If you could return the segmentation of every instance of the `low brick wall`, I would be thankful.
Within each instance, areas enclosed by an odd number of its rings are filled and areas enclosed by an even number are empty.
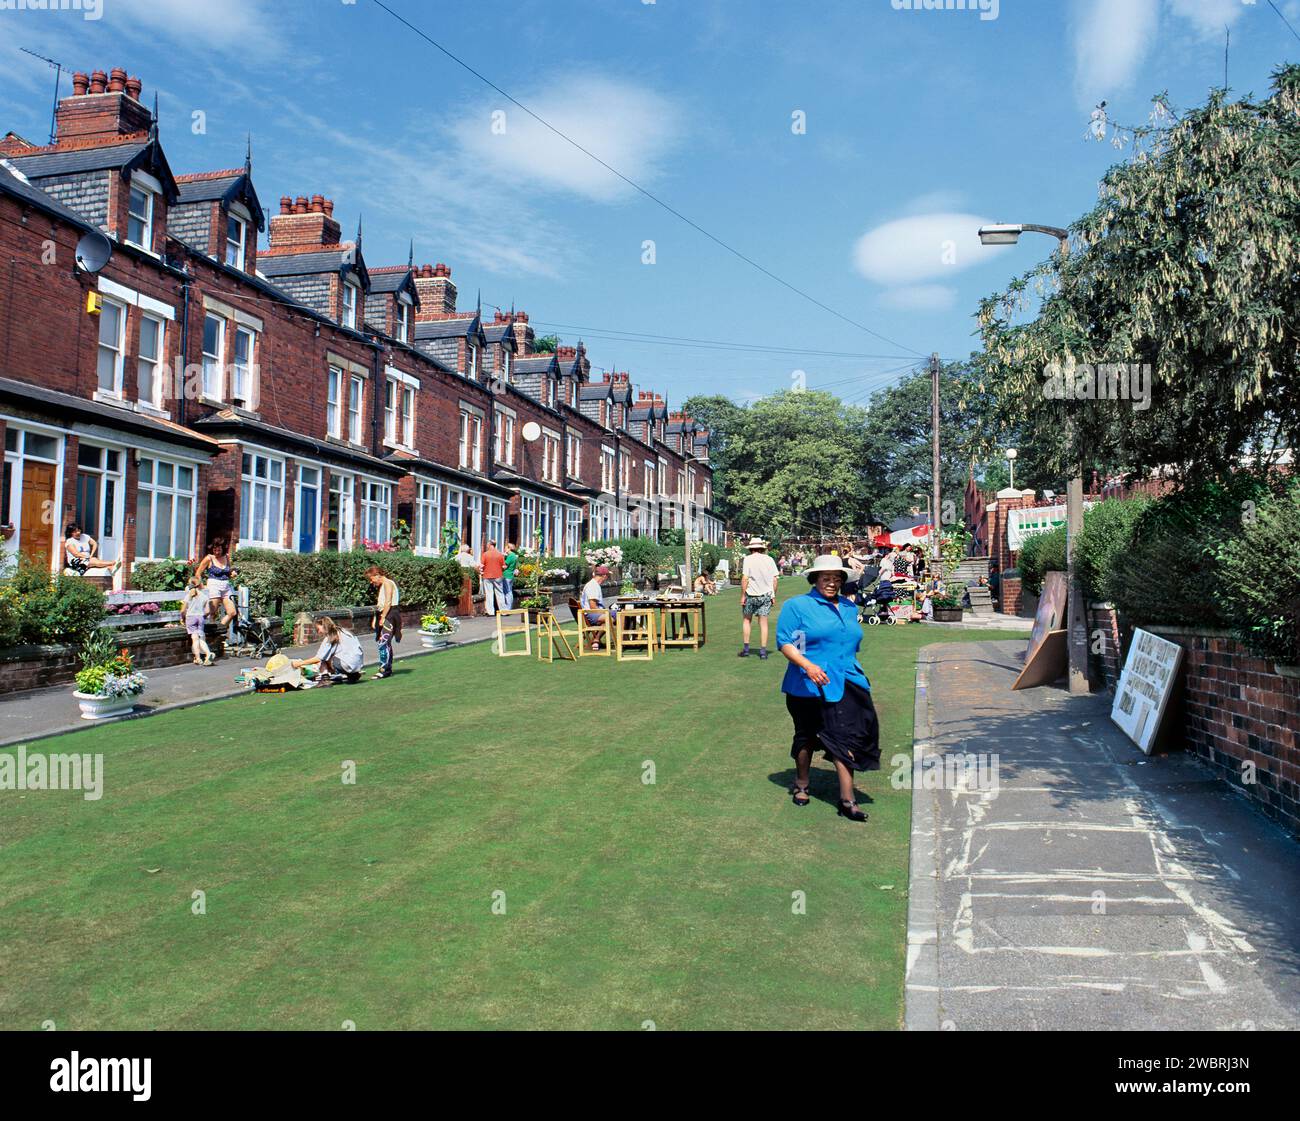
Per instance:
[[[1093,685],[1113,693],[1117,687],[1127,646],[1128,635],[1122,633],[1118,613],[1112,605],[1104,603],[1089,603],[1088,609],[1089,653],[1089,678]]]
[[[1294,835],[1300,836],[1300,669],[1280,666],[1252,654],[1227,633],[1154,626],[1145,628],[1184,647],[1184,738],[1187,746]],[[1254,763],[1255,782],[1243,782],[1244,762]]]
[[[26,645],[0,651],[0,695],[55,685],[71,685],[81,665],[76,647],[60,645]],[[119,646],[128,650],[136,667],[142,671],[187,663],[192,657],[190,639],[183,627],[173,626],[118,632]],[[224,653],[225,632],[213,623],[206,627],[208,645],[219,658]],[[271,619],[272,627],[278,634],[280,619]]]

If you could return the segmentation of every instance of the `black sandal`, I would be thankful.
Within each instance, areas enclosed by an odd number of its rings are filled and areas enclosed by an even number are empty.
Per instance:
[[[791,792],[793,804],[800,807],[806,806],[810,804],[809,786],[805,786],[801,787],[796,784],[791,787]],[[802,794],[802,800],[799,798]]]
[[[840,800],[836,810],[838,814],[856,822],[865,822],[867,819],[866,815],[858,808],[855,802],[844,800]]]

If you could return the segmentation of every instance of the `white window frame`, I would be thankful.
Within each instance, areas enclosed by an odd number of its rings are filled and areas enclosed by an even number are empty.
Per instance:
[[[167,320],[160,316],[149,312],[142,312],[139,317],[137,359],[137,399],[156,408],[161,408],[162,390],[167,370],[165,362]],[[154,357],[149,374],[151,392],[145,396],[139,396],[141,367],[147,360],[143,354],[144,328],[146,322],[156,325],[156,345]]]
[[[458,463],[461,468],[468,468],[478,472],[482,470],[482,446],[483,414],[480,410],[462,403],[459,408],[460,415],[458,441]]]
[[[342,402],[341,397],[345,374],[344,370],[337,365],[331,364],[328,369],[327,378],[327,408],[326,412],[327,434],[337,438],[341,438],[341,432]]]
[[[643,462],[643,494],[648,498],[653,497],[653,491],[655,475],[654,466],[649,462]]]
[[[398,296],[396,307],[395,337],[400,341],[406,344],[409,340],[409,326],[411,307],[408,297],[404,293]]]
[[[229,397],[232,403],[240,402],[239,407],[250,411],[254,410],[257,394],[256,378],[257,366],[255,355],[258,342],[258,333],[246,325],[235,324],[231,350]],[[247,352],[245,360],[242,365],[238,357],[238,344],[241,336],[246,336],[248,340]],[[237,392],[237,379],[242,370],[246,392],[241,395]]]
[[[97,333],[96,392],[117,400],[122,400],[124,387],[124,369],[127,314],[127,306],[116,300],[103,298]],[[102,342],[103,314],[109,307],[113,308],[118,317],[116,346]],[[100,384],[99,358],[104,351],[113,355],[113,386],[105,388]]]
[[[506,506],[504,501],[496,499],[488,498],[485,505],[485,541],[495,541],[498,548],[503,550],[505,544]]]
[[[441,551],[442,505],[442,484],[417,478],[416,489],[415,525],[413,529],[415,553],[423,555],[438,555]]]
[[[128,206],[126,242],[148,252],[153,253],[153,229],[156,200],[158,196],[158,190],[148,182],[139,173],[135,173],[130,182],[128,192]],[[144,215],[138,215],[133,206],[133,196],[138,191],[145,199]],[[131,237],[133,221],[139,221],[143,228],[143,241]]]
[[[542,476],[544,481],[558,485],[560,481],[560,460],[561,437],[559,432],[543,428],[542,440],[543,450]]]
[[[566,430],[565,439],[565,465],[568,478],[581,478],[581,454],[582,438],[578,433],[572,430]]]
[[[632,456],[625,452],[620,450],[619,455],[619,475],[620,489],[623,493],[627,493],[630,489]]]
[[[287,466],[286,459],[250,448],[242,451],[241,478],[240,541],[245,544],[283,551],[285,481]],[[262,525],[254,526],[253,522],[257,488],[265,488]],[[279,498],[276,507],[278,517],[272,519],[272,496]],[[257,475],[258,462],[266,464],[266,475]],[[274,467],[278,467],[278,479],[274,478]]]
[[[354,372],[348,375],[347,391],[347,441],[360,446],[364,432],[365,394],[364,389],[365,379]]]
[[[159,560],[177,556],[188,559],[193,550],[196,526],[198,463],[150,455],[141,457],[137,464],[136,520],[136,535],[134,551],[136,561]],[[156,534],[158,495],[171,496],[171,523],[168,534],[172,544],[172,552],[165,554],[156,553],[153,547],[158,535]],[[150,494],[149,551],[142,554],[139,530],[138,507],[140,499],[145,494]],[[183,549],[177,549],[176,532],[176,518],[179,498],[189,499],[189,540],[183,543]],[[169,486],[158,483],[158,468],[160,464],[170,465],[172,472],[173,484]],[[176,482],[182,468],[190,472],[191,484],[187,491]],[[148,482],[144,481],[141,468],[146,461],[150,464]]]
[[[516,416],[513,411],[497,406],[496,413],[496,440],[495,457],[497,462],[513,467],[515,463],[515,456]]]
[[[341,322],[343,326],[353,329],[357,328],[357,306],[359,287],[356,283],[345,277],[342,282],[341,305]]]
[[[227,210],[227,225],[224,261],[227,266],[243,270],[245,266],[249,219]],[[238,230],[238,238],[232,238],[231,234],[232,229]],[[233,247],[235,260],[231,260]]]
[[[224,358],[227,323],[225,318],[210,311],[206,311],[204,316],[201,341],[202,365],[202,375],[201,393],[204,398],[219,402],[224,402]],[[215,354],[206,349],[207,325],[209,321],[215,322],[218,326]],[[209,374],[211,370],[216,380],[215,387],[210,381]]]
[[[338,495],[340,511],[340,523],[338,529],[337,551],[345,552],[351,549],[355,540],[355,509],[357,476],[331,470],[329,486],[325,493],[324,524],[324,532],[322,538],[322,548],[328,548],[328,532],[329,504],[332,495]]]
[[[324,487],[323,468],[318,463],[298,461],[295,482],[294,496],[295,502],[293,533],[290,551],[301,552],[300,545],[302,529],[302,494],[305,485],[316,491],[317,512],[317,524],[312,552],[320,552],[323,546],[322,526],[324,522],[324,513],[328,507],[328,493]],[[311,471],[316,473],[316,483],[304,483],[303,475],[304,471]]]
[[[388,543],[392,537],[392,501],[393,483],[358,475],[361,491],[361,538],[380,544]]]

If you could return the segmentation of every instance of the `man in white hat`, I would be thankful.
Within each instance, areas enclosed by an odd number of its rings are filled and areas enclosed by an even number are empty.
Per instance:
[[[746,547],[748,551],[742,565],[741,585],[742,601],[742,648],[738,656],[747,658],[750,652],[751,622],[756,615],[759,619],[760,641],[759,658],[764,661],[768,658],[769,615],[774,602],[779,573],[776,563],[767,552],[767,542],[758,537],[752,537]]]

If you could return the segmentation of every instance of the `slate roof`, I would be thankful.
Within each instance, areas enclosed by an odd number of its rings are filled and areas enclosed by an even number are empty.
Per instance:
[[[257,271],[268,277],[295,276],[348,271],[356,271],[366,291],[370,290],[370,278],[360,251],[350,245],[330,249],[315,249],[293,254],[271,254],[259,253],[257,260]]]
[[[259,230],[266,230],[265,215],[248,174],[243,171],[237,171],[225,176],[200,176],[183,180],[178,183],[179,199],[180,204],[219,201],[226,207],[233,201],[241,201],[248,207]]]
[[[480,327],[480,321],[477,316],[461,318],[416,322],[414,338],[420,340],[467,337]]]
[[[370,292],[375,293],[392,293],[400,291],[404,288],[408,288],[415,296],[415,288],[412,278],[413,270],[409,268],[405,270],[376,270],[370,273],[371,283]],[[418,296],[415,303],[418,307]]]
[[[89,230],[93,228],[85,219],[63,204],[57,201],[36,186],[29,183],[20,174],[16,174],[6,166],[6,160],[0,159],[0,190],[27,203],[31,204],[84,230]]]
[[[553,354],[544,354],[515,359],[512,368],[514,373],[544,373],[552,370],[555,365],[555,358]]]
[[[611,387],[610,383],[601,382],[579,386],[579,400],[596,401],[612,398]]]
[[[387,459],[381,459],[361,450],[329,441],[321,440],[228,410],[223,410],[195,421],[194,426],[205,431],[232,433],[249,433],[262,438],[272,438],[292,447],[308,449],[325,461],[340,461],[384,475],[404,473],[399,465]]]
[[[15,154],[6,158],[30,179],[46,178],[99,170],[116,169],[125,177],[130,171],[138,169],[150,171],[162,182],[168,201],[175,202],[179,196],[179,188],[157,140],[139,140],[128,143],[66,150],[42,152],[26,156]]]
[[[488,342],[493,343],[506,342],[513,350],[517,346],[513,331],[510,324],[495,324],[484,325],[483,332]]]

